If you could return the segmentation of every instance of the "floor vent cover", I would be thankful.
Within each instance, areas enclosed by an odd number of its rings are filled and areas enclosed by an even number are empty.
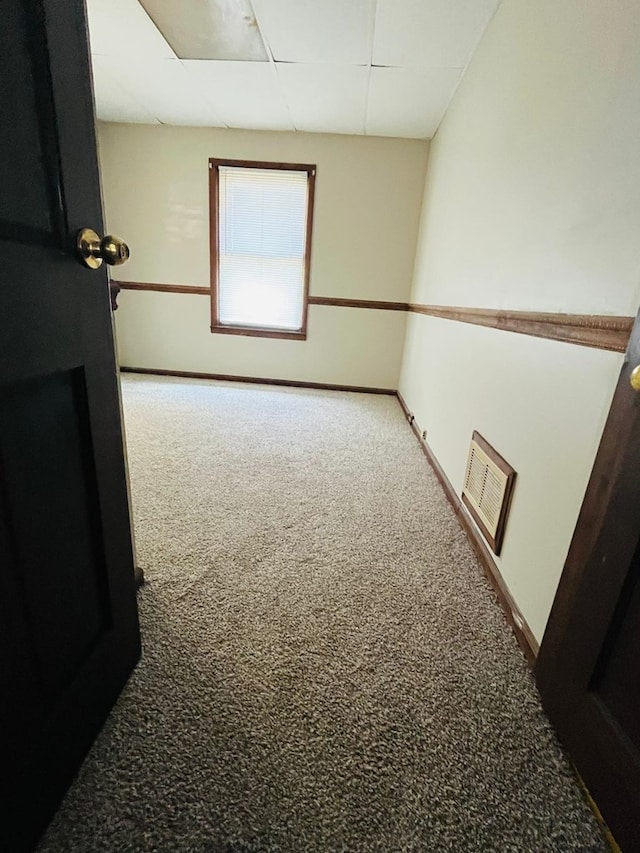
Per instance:
[[[474,431],[471,442],[462,495],[462,499],[495,553],[500,553],[516,472],[486,441],[479,433]]]

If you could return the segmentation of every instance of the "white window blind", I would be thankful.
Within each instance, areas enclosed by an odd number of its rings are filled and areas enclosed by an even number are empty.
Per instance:
[[[307,219],[308,177],[306,171],[219,166],[218,257],[218,322],[222,325],[296,331],[302,329],[304,306],[306,225]]]

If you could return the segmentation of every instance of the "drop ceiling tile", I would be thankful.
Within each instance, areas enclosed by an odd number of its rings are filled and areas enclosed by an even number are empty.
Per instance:
[[[101,55],[145,59],[176,58],[173,51],[137,0],[87,0],[87,11],[91,53]]]
[[[383,66],[405,66],[421,68],[450,67],[465,67],[472,55],[481,36],[499,4],[500,0],[377,0],[373,56],[373,64]]]
[[[268,61],[268,56],[249,0],[179,0],[139,0],[179,58],[186,59],[260,61]]]
[[[254,10],[264,37],[268,44],[276,61],[297,62],[326,62],[352,64],[367,64],[371,57],[371,39],[373,28],[373,0],[286,0],[252,0]]]
[[[183,65],[192,85],[202,91],[217,116],[229,127],[271,130],[293,130],[293,125],[282,94],[273,64],[269,63],[223,61],[185,61]]]
[[[95,57],[102,62],[104,72],[114,84],[118,85],[134,103],[143,105],[146,112],[162,123],[176,125],[201,126],[224,126],[224,122],[219,119],[206,96],[205,92],[194,87],[180,60],[172,59],[139,61],[116,59],[109,57]]]
[[[138,101],[127,92],[114,77],[112,66],[114,62],[110,57],[92,56],[93,83],[94,95],[97,118],[104,121],[152,124],[158,124],[157,120],[148,112],[143,101]]]
[[[366,124],[366,134],[372,135],[422,138],[430,138],[434,135],[462,74],[462,69],[437,68],[425,71],[405,68],[371,68]]]
[[[296,130],[317,132],[362,134],[364,130],[368,69],[360,66],[340,65],[320,65],[277,63],[276,67]]]

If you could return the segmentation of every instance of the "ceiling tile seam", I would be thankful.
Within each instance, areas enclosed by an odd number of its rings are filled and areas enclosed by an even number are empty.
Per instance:
[[[471,51],[466,64],[462,67],[458,80],[436,125],[434,132],[430,138],[431,140],[436,136],[437,132],[449,109],[457,92],[476,53],[478,48],[484,37],[488,29],[495,17],[503,0],[499,0],[493,12],[482,31],[475,45]]]
[[[357,63],[345,62],[323,61],[315,61],[281,60],[273,58],[276,65],[300,65],[305,66],[309,65],[324,66],[332,66],[349,67],[366,68],[370,66],[370,63]]]
[[[459,69],[460,73],[457,81],[453,88],[451,93],[436,123],[435,129],[429,139],[432,140],[435,136],[451,105],[457,91],[463,79],[466,70],[466,66],[464,69]]]
[[[213,102],[206,93],[206,89],[201,80],[196,91],[206,106],[208,106],[216,120],[221,123],[224,128],[229,129],[229,124],[222,118]],[[191,76],[190,72],[185,64],[185,60],[179,59],[179,61],[183,69],[186,78],[190,80]]]
[[[256,12],[254,4],[252,0],[248,0],[249,5],[253,13],[253,16],[257,24],[259,33],[268,56],[268,61],[273,64],[274,61],[273,53],[269,43],[266,37],[265,31]]]
[[[368,64],[370,68],[373,63],[373,55],[375,38],[375,34],[377,11],[377,0],[371,0],[371,19],[369,35],[369,57]]]
[[[149,110],[144,103],[141,104],[140,100],[132,94],[132,92],[123,84],[121,80],[116,80],[111,84],[124,95],[126,99],[140,109],[150,118],[157,123],[162,124],[158,116]]]
[[[371,82],[373,62],[373,57],[377,11],[377,0],[371,0],[371,19],[369,31],[369,60],[367,66],[366,88],[365,105],[363,121],[363,135],[368,136],[369,108],[370,102]]]
[[[469,51],[466,62],[464,64],[465,74],[473,58],[488,29],[496,15],[502,3],[502,0],[498,0],[493,11],[479,35],[475,43]]]
[[[269,58],[269,63],[273,69],[276,80],[277,87],[286,110],[289,119],[290,125],[293,130],[297,130],[293,119],[293,115],[285,93],[283,85],[277,70],[277,64],[272,51],[271,46],[266,37],[265,32],[252,0],[248,0],[253,11],[254,16]]]
[[[120,90],[124,92],[128,99],[134,103],[156,122],[161,125],[167,124],[156,113],[151,111],[147,108],[146,103],[139,98],[131,89],[129,89],[125,81],[124,83],[121,78],[115,82],[119,86]],[[173,59],[169,59],[166,61],[174,61]],[[176,61],[179,61],[176,56]]]
[[[167,40],[164,35],[160,30],[153,19],[149,14],[144,6],[140,1],[137,4],[147,18],[152,27],[156,30],[160,37],[165,43],[168,49],[171,53],[173,55],[172,58],[179,59],[179,58]]]
[[[449,70],[463,70],[467,67],[464,65],[436,65],[432,66],[412,65],[388,65],[372,64],[371,68],[382,69],[388,69],[395,70],[400,69],[426,73],[430,71]]]
[[[371,87],[372,67],[370,64],[367,69],[366,86],[365,105],[363,121],[363,135],[368,136],[369,111]]]
[[[287,98],[283,82],[278,72],[277,63],[274,61],[273,65],[274,69],[274,73],[276,77],[277,85],[279,91],[287,112],[291,126],[294,131],[298,131],[293,115],[291,107]]]
[[[129,101],[133,103],[156,122],[162,125],[162,123],[157,115],[149,110],[144,102],[141,103],[140,99],[134,94],[120,78],[114,81],[113,85],[122,92]]]
[[[292,111],[285,92],[284,84],[280,76],[278,69],[279,63],[274,61],[275,71],[278,83],[278,86],[286,106],[287,110],[294,132],[303,132],[297,125],[294,119]]]

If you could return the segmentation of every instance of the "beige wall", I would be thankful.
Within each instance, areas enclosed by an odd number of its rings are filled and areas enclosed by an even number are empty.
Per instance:
[[[209,156],[318,164],[310,288],[312,295],[374,300],[407,301],[410,289],[428,148],[427,142],[334,135],[103,124],[98,130],[107,229],[126,237],[131,249],[131,260],[117,275],[123,280],[204,286],[209,284],[208,160]],[[393,388],[397,388],[406,320],[402,312],[310,306],[308,338],[305,342],[262,339],[210,334],[207,296],[122,292],[116,319],[121,364],[127,365]]]
[[[487,31],[431,147],[411,301],[434,304],[578,313],[636,314],[640,295],[640,102],[640,6],[636,0],[536,0],[504,0]],[[536,636],[541,639],[565,558],[623,357],[615,354],[427,317],[410,315],[400,388],[453,485],[460,492],[471,431],[477,428],[519,472],[500,567],[507,584]]]

